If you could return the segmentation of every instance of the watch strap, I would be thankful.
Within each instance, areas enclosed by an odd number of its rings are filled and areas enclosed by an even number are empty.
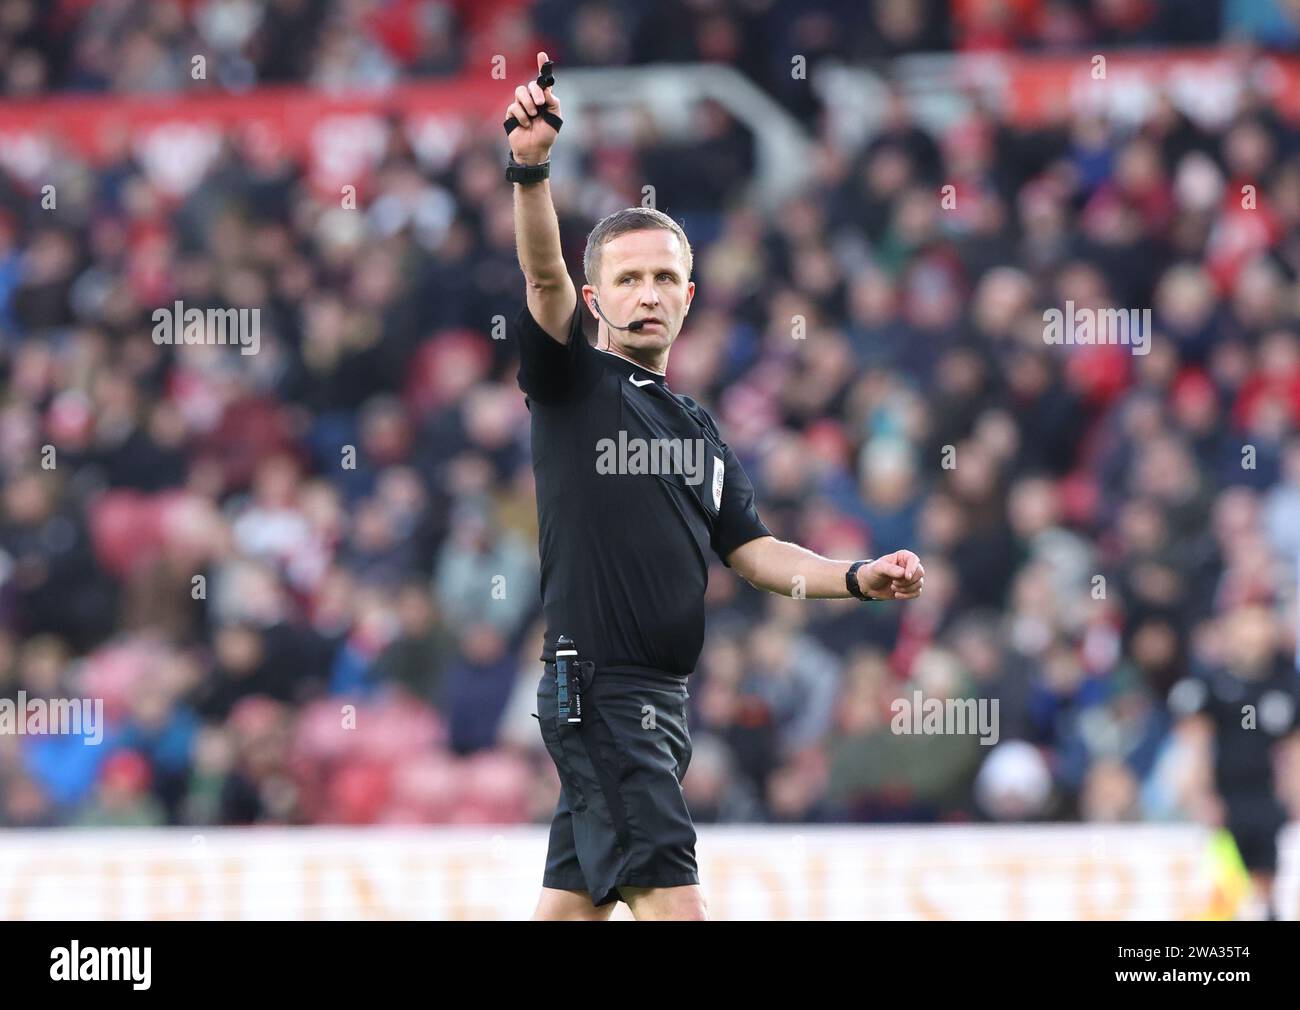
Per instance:
[[[512,183],[526,184],[539,182],[548,178],[550,173],[550,159],[538,165],[524,165],[517,162],[511,154],[509,158],[505,174],[506,180]]]
[[[875,600],[860,590],[857,578],[857,570],[863,566],[871,563],[870,559],[855,561],[846,572],[846,587],[851,596],[863,602],[871,602]]]

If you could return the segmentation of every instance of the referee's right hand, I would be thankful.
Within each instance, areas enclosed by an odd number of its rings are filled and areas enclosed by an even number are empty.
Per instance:
[[[533,118],[543,106],[559,118],[560,102],[554,97],[552,86],[543,90],[534,80],[515,88],[515,100],[507,107],[507,117],[512,116],[520,123],[519,127],[510,131],[508,139],[514,159],[520,164],[531,165],[540,164],[548,160],[550,150],[557,137],[557,131],[541,118]],[[544,51],[537,54],[538,74],[549,57]]]

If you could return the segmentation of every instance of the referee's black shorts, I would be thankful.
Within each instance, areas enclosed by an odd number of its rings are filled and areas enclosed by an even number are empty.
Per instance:
[[[1233,836],[1244,865],[1250,872],[1276,873],[1277,859],[1277,837],[1289,819],[1286,810],[1271,793],[1261,792],[1253,796],[1234,796],[1227,799],[1226,827]]]
[[[543,885],[550,888],[587,891],[597,906],[620,900],[619,887],[666,887],[699,883],[695,852],[696,834],[680,787],[692,754],[686,716],[686,677],[655,671],[636,672],[597,670],[583,689],[581,726],[558,725],[554,664],[547,664],[536,693],[542,737],[558,771],[562,790],[551,827]]]

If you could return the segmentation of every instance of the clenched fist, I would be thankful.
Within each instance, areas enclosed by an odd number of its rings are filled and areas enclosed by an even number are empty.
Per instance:
[[[871,564],[858,569],[857,577],[860,590],[876,599],[891,600],[904,600],[915,599],[922,591],[924,579],[924,569],[917,555],[909,550],[900,550],[875,559]]]
[[[546,109],[558,117],[560,113],[560,102],[553,96],[553,87],[541,88],[535,80],[515,88],[515,100],[507,107],[507,116],[513,116],[521,126],[508,132],[508,140],[515,162],[526,165],[537,165],[548,160],[550,150],[557,137],[557,130],[538,116],[539,109]],[[544,51],[537,54],[538,74],[549,58]]]

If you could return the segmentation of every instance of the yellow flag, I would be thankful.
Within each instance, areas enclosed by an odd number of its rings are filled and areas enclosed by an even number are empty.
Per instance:
[[[1234,919],[1250,892],[1251,880],[1231,833],[1227,829],[1219,828],[1212,832],[1203,857],[1204,871],[1211,882],[1211,897],[1207,908],[1202,916],[1204,920],[1225,921]]]

